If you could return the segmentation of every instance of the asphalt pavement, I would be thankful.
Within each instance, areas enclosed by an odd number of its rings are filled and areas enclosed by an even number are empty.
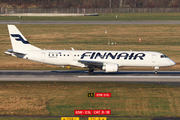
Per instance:
[[[0,24],[180,24],[180,21],[0,21]]]

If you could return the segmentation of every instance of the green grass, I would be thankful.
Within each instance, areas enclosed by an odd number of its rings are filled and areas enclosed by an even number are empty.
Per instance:
[[[74,116],[74,110],[81,109],[111,109],[111,116],[140,117],[173,117],[171,116],[180,117],[180,108],[180,87],[175,87],[159,85],[144,84],[128,83],[114,83],[92,82],[0,82],[0,100],[1,98],[0,107],[0,115],[10,115],[21,116],[25,115],[46,116]],[[97,92],[111,92],[111,98],[91,98],[87,97],[87,93],[94,93]]]
[[[121,21],[144,20],[180,20],[180,13],[105,13],[104,15],[101,13],[99,13],[98,16],[88,16],[70,17],[38,17],[22,16],[20,19],[19,16],[0,16],[0,21]],[[118,18],[116,18],[116,15],[118,15]]]

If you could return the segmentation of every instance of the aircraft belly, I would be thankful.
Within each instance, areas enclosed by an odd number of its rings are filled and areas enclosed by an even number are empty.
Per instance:
[[[128,67],[151,67],[154,65],[148,60],[122,60],[118,62],[120,64],[125,67],[127,66]],[[148,64],[147,65],[147,63],[148,63]]]
[[[66,59],[60,58],[48,58],[46,61],[47,63],[57,65],[68,65],[71,61],[71,59],[67,59],[66,57]]]

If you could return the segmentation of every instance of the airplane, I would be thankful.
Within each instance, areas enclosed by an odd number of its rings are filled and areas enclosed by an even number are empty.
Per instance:
[[[97,68],[105,71],[106,72],[118,72],[119,67],[153,67],[155,70],[156,75],[157,73],[157,69],[158,71],[159,67],[163,67],[174,66],[176,63],[165,55],[159,52],[145,51],[111,51],[89,50],[74,50],[72,47],[72,50],[43,50],[30,44],[27,40],[17,28],[15,25],[7,25],[8,27],[10,37],[12,46],[12,49],[7,49],[9,50],[4,53],[15,57],[16,57],[33,61],[43,63],[54,65],[63,66],[70,66],[83,67],[89,68],[88,74],[93,74],[94,70],[94,68]]]

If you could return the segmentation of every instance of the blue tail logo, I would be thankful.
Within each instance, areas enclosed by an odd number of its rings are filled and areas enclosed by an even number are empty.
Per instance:
[[[11,34],[11,36],[15,38],[16,41],[22,41],[22,43],[27,44],[31,44],[29,42],[24,40],[19,34]]]

